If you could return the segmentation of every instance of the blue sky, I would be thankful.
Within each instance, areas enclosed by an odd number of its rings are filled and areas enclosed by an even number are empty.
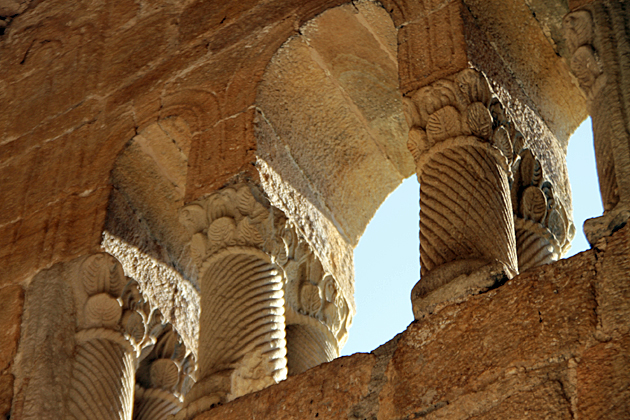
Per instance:
[[[419,187],[415,174],[394,191],[382,205],[369,225],[355,250],[355,298],[358,310],[349,333],[349,339],[341,355],[371,351],[404,330],[413,320],[410,296],[411,290],[419,278],[419,250],[418,235]],[[601,215],[603,210],[599,193],[594,156],[590,117],[576,131],[570,139],[567,160],[573,196],[574,218],[576,234],[566,258],[589,248],[582,230],[584,219]]]

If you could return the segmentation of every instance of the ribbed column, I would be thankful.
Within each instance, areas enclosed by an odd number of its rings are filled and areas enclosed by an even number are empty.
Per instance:
[[[246,183],[223,189],[182,209],[181,219],[192,234],[191,250],[199,271],[200,295],[199,379],[186,397],[186,407],[177,418],[189,418],[212,406],[264,388],[286,378],[287,372],[284,307],[283,272],[278,261],[286,259],[287,250],[281,237],[285,221],[282,215],[271,207],[257,188]]]
[[[268,256],[261,251],[245,248],[229,248],[213,257],[207,266],[206,275],[202,280],[200,348],[200,376],[203,378],[214,373],[233,369],[230,379],[230,388],[225,390],[228,400],[266,387],[286,378],[286,360],[283,285],[283,280],[278,267],[270,261]]]
[[[146,328],[151,316],[150,306],[142,298],[135,280],[126,278],[118,261],[109,254],[100,253],[87,256],[65,264],[59,264],[37,275],[27,290],[28,303],[25,309],[22,361],[29,365],[20,367],[19,377],[23,384],[24,399],[30,402],[14,412],[15,419],[95,419],[132,420],[135,374],[138,357],[146,344]]]
[[[411,128],[408,145],[416,161],[418,179],[420,183],[420,244],[421,278],[412,291],[412,301],[416,320],[430,313],[441,303],[458,299],[469,294],[486,290],[510,278],[518,272],[514,227],[509,182],[510,171],[508,158],[513,154],[511,142],[494,129],[492,116],[489,109],[492,97],[485,76],[473,70],[465,70],[449,78],[443,79],[413,93],[406,100],[406,114]]]
[[[568,47],[572,55],[571,68],[586,96],[588,109],[592,119],[594,142],[601,196],[604,209],[604,216],[585,221],[584,231],[592,246],[601,238],[610,235],[624,225],[630,216],[630,28],[627,24],[630,20],[630,9],[626,2],[614,0],[601,0],[591,2],[580,9],[571,13],[564,19],[565,35]]]

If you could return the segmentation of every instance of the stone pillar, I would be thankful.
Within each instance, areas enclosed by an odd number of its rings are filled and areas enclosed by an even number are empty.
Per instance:
[[[628,24],[630,13],[627,2],[612,0],[592,1],[564,18],[565,35],[568,47],[572,55],[570,65],[586,97],[588,110],[592,118],[594,142],[600,188],[605,215],[585,221],[584,231],[592,246],[601,238],[610,235],[624,225],[630,216],[630,118],[628,114],[630,107],[630,37]]]
[[[286,278],[285,289],[285,297],[288,374],[295,375],[322,363],[328,362],[339,356],[340,351],[348,337],[348,329],[352,320],[348,303],[333,275],[325,271],[319,258],[315,254],[295,226],[288,222],[283,237],[288,251],[286,261],[282,263]]]
[[[183,403],[183,398],[194,383],[193,376],[195,368],[195,359],[171,325],[167,323],[162,323],[162,318],[160,314],[154,318],[153,325],[149,327],[149,335],[153,341],[152,345],[146,348],[136,374],[136,380],[134,410],[133,416],[134,420],[166,420],[169,415],[175,414],[181,410]]]
[[[494,97],[489,108],[493,119],[493,142],[506,145],[502,149],[511,164],[511,198],[514,218],[516,245],[519,273],[530,268],[557,261],[569,248],[575,232],[574,226],[569,215],[559,199],[554,196],[554,185],[545,172],[541,163],[532,149],[524,146],[525,142],[524,138],[498,99]]]
[[[37,274],[27,289],[19,356],[15,364],[19,390],[15,397],[12,419],[93,419],[132,420],[135,368],[137,359],[145,343],[146,326],[151,313],[139,293],[135,281],[126,278],[118,261],[109,254],[99,253],[67,263],[61,263]]]
[[[421,278],[412,291],[413,314],[418,319],[431,312],[441,302],[452,300],[493,287],[517,274],[518,270],[509,180],[510,174],[509,159],[513,152],[509,139],[494,130],[492,116],[488,108],[492,98],[488,84],[483,74],[471,69],[466,69],[409,94],[404,103],[410,129],[408,146],[415,159],[420,187],[420,244]]]
[[[191,251],[197,265],[200,288],[200,321],[198,365],[198,380],[186,397],[186,407],[179,416],[186,419],[218,403],[228,401],[248,393],[259,390],[286,378],[287,373],[282,269],[277,261],[286,258],[286,249],[280,235],[284,228],[285,220],[281,213],[271,207],[258,189],[250,184],[241,184],[223,189],[182,209],[181,220],[192,234]]]

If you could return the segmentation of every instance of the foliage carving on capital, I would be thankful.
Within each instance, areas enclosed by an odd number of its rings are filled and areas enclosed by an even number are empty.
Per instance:
[[[81,338],[96,337],[104,328],[120,334],[119,343],[130,347],[137,357],[146,345],[147,329],[153,311],[149,302],[144,299],[135,280],[125,276],[121,265],[113,256],[103,253],[99,253],[87,257],[82,263],[79,270],[80,285],[79,290],[80,302],[78,310],[77,324]],[[108,333],[108,337],[115,336]]]
[[[552,262],[558,260],[569,248],[575,232],[575,228],[566,210],[560,201],[555,198],[553,184],[544,178],[544,171],[541,164],[530,149],[526,148],[518,154],[512,166],[513,179],[511,188],[512,204],[515,216],[515,224],[519,262],[519,267],[521,271],[535,266]]]
[[[432,150],[438,150],[437,145],[445,142],[459,144],[469,143],[473,139],[492,146],[511,162],[512,154],[512,139],[504,129],[496,125],[491,110],[495,100],[484,74],[472,69],[468,69],[417,90],[404,99],[405,113],[410,130],[407,145],[416,162],[419,177],[425,163],[429,160]]]
[[[594,45],[594,37],[593,18],[591,14],[588,10],[578,10],[566,16],[563,21],[566,40],[571,56],[570,66],[588,100],[592,101],[595,96],[601,91],[606,83],[606,77],[599,54]]]
[[[286,321],[288,325],[309,322],[304,318],[309,318],[324,326],[335,339],[337,347],[341,347],[345,343],[351,320],[351,316],[349,306],[335,278],[323,268],[320,260],[292,223],[287,222],[282,237],[287,250],[286,258],[283,267],[286,279],[285,290]]]
[[[200,267],[207,259],[221,250],[232,247],[245,247],[256,248],[270,255],[275,260],[281,263],[286,257],[286,251],[277,233],[284,222],[284,216],[278,211],[271,207],[259,189],[248,184],[241,184],[224,188],[201,200],[192,203],[184,207],[180,213],[180,221],[187,229],[192,236],[190,244],[194,262]]]
[[[169,323],[165,322],[157,309],[148,333],[150,344],[146,346],[136,372],[134,419],[141,420],[160,420],[165,419],[170,415],[177,413],[182,407],[184,397],[193,385],[196,366],[194,355],[187,349],[181,338]]]

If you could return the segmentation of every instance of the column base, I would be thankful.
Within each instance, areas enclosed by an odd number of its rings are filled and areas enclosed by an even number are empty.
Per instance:
[[[482,260],[458,260],[440,266],[428,273],[414,286],[411,296],[414,317],[417,321],[438,310],[445,305],[464,301],[470,296],[482,293],[501,285],[515,275],[503,262],[495,261],[490,263]]]
[[[599,240],[605,237],[611,236],[615,232],[625,226],[630,218],[630,210],[626,206],[622,207],[618,206],[616,208],[599,217],[587,219],[584,224],[583,229],[587,239],[592,248],[594,247]]]
[[[227,402],[227,397],[230,387],[230,377],[233,371],[231,368],[223,371],[214,373],[206,378],[202,379],[193,386],[186,396],[185,401],[184,408],[177,413],[172,419],[175,420],[190,420],[199,414],[208,410],[217,405]]]

